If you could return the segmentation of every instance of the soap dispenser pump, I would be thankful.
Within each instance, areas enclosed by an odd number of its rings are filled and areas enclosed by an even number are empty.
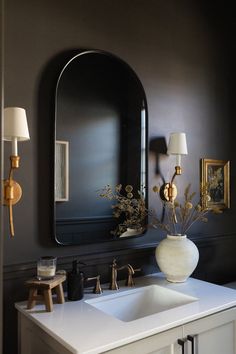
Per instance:
[[[67,273],[67,289],[68,293],[67,296],[68,300],[74,301],[82,299],[84,294],[84,277],[83,273],[79,269],[78,264],[84,264],[75,260],[72,263],[72,269],[71,271]]]

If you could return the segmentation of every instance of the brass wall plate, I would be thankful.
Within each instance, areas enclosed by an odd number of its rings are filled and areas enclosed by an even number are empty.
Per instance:
[[[15,181],[14,180],[10,183],[12,183],[13,191],[13,198],[11,200],[11,204],[14,205],[21,199],[22,193],[22,189],[20,185]],[[9,188],[9,180],[7,179],[8,180],[4,180],[4,197],[3,204],[8,206],[9,204],[9,197],[7,195],[6,190],[8,186]]]
[[[170,183],[166,183],[162,185],[160,189],[160,196],[163,201],[170,201]],[[177,189],[176,185],[172,183],[172,191],[171,193],[172,197],[172,201],[176,199],[177,195]]]

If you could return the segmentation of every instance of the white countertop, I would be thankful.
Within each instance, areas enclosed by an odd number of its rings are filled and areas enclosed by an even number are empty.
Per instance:
[[[16,308],[59,342],[72,353],[81,354],[97,354],[132,342],[158,333],[208,315],[236,306],[236,291],[228,288],[190,278],[184,283],[168,283],[160,273],[138,278],[135,278],[135,288],[141,287],[147,285],[155,284],[169,288],[184,294],[199,298],[196,301],[130,322],[124,322],[104,313],[85,302],[85,300],[91,299],[116,293],[117,291],[106,290],[107,286],[103,286],[103,295],[85,294],[84,299],[80,301],[69,301],[62,304],[54,304],[54,311],[50,313],[45,311],[44,305],[37,305],[31,310],[26,310],[26,302],[16,304]],[[120,288],[117,292],[130,291],[130,288],[123,286],[124,282],[119,282]]]

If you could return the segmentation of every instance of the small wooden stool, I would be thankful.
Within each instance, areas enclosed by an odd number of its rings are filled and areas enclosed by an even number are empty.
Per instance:
[[[49,280],[42,280],[32,279],[28,280],[25,284],[30,288],[29,290],[29,294],[27,306],[27,309],[32,309],[35,305],[37,300],[38,301],[42,301],[45,303],[46,311],[50,312],[53,311],[52,290],[54,287],[57,295],[57,303],[61,304],[64,303],[64,295],[63,291],[62,284],[66,279],[66,275],[56,275],[53,279]],[[42,291],[42,295],[38,295],[38,291]]]

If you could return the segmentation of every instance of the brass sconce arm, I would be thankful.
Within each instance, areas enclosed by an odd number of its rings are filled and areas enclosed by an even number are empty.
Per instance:
[[[162,200],[167,201],[173,202],[175,199],[177,195],[177,188],[174,182],[176,176],[181,175],[182,171],[180,166],[175,166],[175,172],[172,177],[171,182],[163,184],[160,189],[160,196]]]
[[[8,179],[4,180],[3,191],[3,204],[8,206],[9,213],[10,234],[12,238],[14,235],[13,212],[13,206],[20,200],[22,195],[22,191],[21,187],[17,182],[13,180],[13,174],[14,170],[19,168],[20,161],[20,157],[18,155],[18,142],[26,141],[30,139],[27,121],[25,109],[18,107],[6,107],[4,109],[3,140],[11,142],[12,146],[12,152],[10,158],[10,170]]]
[[[180,166],[175,166],[175,172],[172,177],[170,184],[172,185],[176,176],[179,175],[181,175],[182,171]]]
[[[20,200],[22,195],[22,191],[21,187],[17,182],[13,180],[13,170],[19,168],[19,164],[20,158],[19,156],[11,156],[10,158],[11,164],[10,168],[9,177],[8,179],[4,180],[4,205],[8,206],[9,210],[9,217],[10,233],[12,238],[14,235],[13,212],[13,205],[14,205]]]
[[[177,188],[174,182],[176,176],[181,175],[182,171],[181,170],[181,156],[184,155],[188,155],[186,139],[186,134],[182,132],[177,133],[177,132],[170,134],[170,137],[167,151],[168,155],[175,155],[176,157],[176,161],[175,172],[172,177],[171,181],[169,183],[165,183],[161,186],[160,191],[160,196],[162,200],[172,202],[174,201],[177,195]]]

